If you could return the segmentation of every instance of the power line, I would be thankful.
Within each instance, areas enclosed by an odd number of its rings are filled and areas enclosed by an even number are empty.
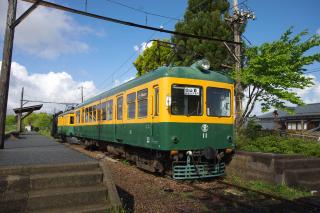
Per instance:
[[[173,17],[162,15],[154,13],[148,11],[133,7],[134,6],[130,6],[120,2],[112,0],[105,0],[114,4],[115,4],[131,9],[135,11],[143,13],[148,15],[155,16],[168,19],[173,20],[179,21],[180,19]]]
[[[171,30],[166,30],[162,28],[159,28],[146,25],[139,24],[122,20],[109,17],[95,14],[87,12],[81,10],[77,10],[72,8],[49,2],[45,1],[40,1],[40,5],[64,11],[82,15],[102,20],[119,24],[133,27],[138,28],[150,30],[157,31],[165,33],[172,34],[184,37],[195,38],[201,40],[205,40],[223,42],[234,44],[241,44],[241,42],[236,42],[234,41],[217,38],[205,36],[186,33],[173,31]],[[38,0],[22,0],[24,1],[32,3],[34,3]]]

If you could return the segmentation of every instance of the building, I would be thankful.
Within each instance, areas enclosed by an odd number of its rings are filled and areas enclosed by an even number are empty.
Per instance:
[[[293,114],[280,110],[276,110],[273,112],[266,113],[259,116],[257,116],[258,123],[262,126],[263,129],[277,129],[281,127],[286,127],[287,130],[309,130],[314,129],[320,126],[320,103],[314,103],[312,104],[307,104],[303,106],[292,107],[293,111]]]

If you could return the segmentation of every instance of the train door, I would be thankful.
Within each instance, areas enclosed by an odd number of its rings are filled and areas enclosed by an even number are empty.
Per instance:
[[[153,143],[158,144],[159,140],[160,140],[160,136],[159,123],[159,89],[158,85],[157,85],[153,87],[152,102],[152,130],[151,134],[152,140]]]
[[[98,132],[97,139],[100,140],[101,140],[102,124],[102,109],[101,100],[97,105],[97,126],[98,130],[97,134]]]
[[[123,140],[124,129],[123,118],[123,96],[121,95],[116,97],[116,113],[115,130],[115,138],[117,142],[122,142]]]

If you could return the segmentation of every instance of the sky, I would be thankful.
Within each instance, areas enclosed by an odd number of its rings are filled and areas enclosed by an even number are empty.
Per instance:
[[[25,87],[25,99],[64,102],[80,102],[81,98],[80,86],[83,86],[85,99],[135,77],[136,71],[132,63],[146,47],[146,43],[151,39],[170,38],[169,34],[134,28],[78,15],[42,7],[39,7],[17,27],[14,42],[12,70],[10,85],[8,107],[10,109],[17,107],[19,102],[21,87]],[[265,1],[253,0],[239,1],[240,8],[249,9],[255,12],[256,19],[248,22],[244,36],[250,41],[251,45],[258,45],[278,39],[289,27],[293,27],[295,34],[307,28],[310,34],[320,33],[320,26],[318,8],[320,8],[320,0],[284,0],[280,1],[272,0]],[[87,0],[87,7],[84,0],[52,0],[50,1],[74,8],[110,17],[147,25],[173,30],[177,20],[182,18],[187,5],[187,0],[164,0],[158,1],[154,0]],[[309,76],[314,78],[315,84],[312,88],[297,91],[306,103],[320,102],[320,64],[316,63],[307,67],[310,72]],[[0,50],[2,55],[4,31],[7,8],[7,0],[0,0]],[[119,2],[130,7],[174,18],[171,19],[149,15],[114,3],[114,1]],[[18,0],[18,16],[31,5]],[[43,110],[49,112],[59,109],[64,106],[56,105],[45,105]],[[260,110],[258,106],[254,113],[259,114]],[[309,52],[319,51],[319,48]]]

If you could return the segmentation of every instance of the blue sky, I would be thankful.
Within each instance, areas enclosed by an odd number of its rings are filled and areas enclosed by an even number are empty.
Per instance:
[[[29,77],[35,75],[44,78],[50,71],[54,73],[65,73],[69,75],[68,79],[79,86],[83,82],[92,82],[85,94],[94,93],[102,89],[109,88],[117,82],[121,82],[134,76],[136,72],[132,64],[139,54],[134,47],[139,46],[151,38],[163,38],[170,37],[170,35],[116,24],[77,15],[44,9],[37,9],[36,13],[27,18],[17,30],[13,55],[13,61],[24,68]],[[239,5],[243,8],[247,7],[255,12],[257,19],[249,21],[244,35],[255,45],[278,39],[284,31],[293,25],[295,34],[307,28],[311,34],[320,33],[319,11],[320,1],[316,0],[305,1],[297,0],[268,1],[248,0],[243,4]],[[160,1],[132,0],[114,0],[130,6],[151,12],[167,16],[182,18],[187,4],[187,0],[177,0],[173,1],[165,0]],[[90,12],[142,24],[146,23],[146,15],[112,3],[107,0],[88,0],[87,10]],[[175,21],[147,15],[147,24],[156,27],[163,25],[165,29],[174,29]],[[55,2],[78,9],[85,9],[85,0],[55,0]],[[6,9],[6,0],[1,0],[0,7],[0,25],[4,26]],[[23,4],[18,0],[20,11],[27,8],[28,4]],[[2,52],[3,46],[3,28],[2,26],[0,48]],[[312,70],[320,67],[319,63],[308,67]],[[316,78],[320,80],[320,72],[312,73]],[[128,62],[118,69],[127,59]],[[116,72],[112,79],[111,73]],[[53,97],[59,98],[57,94]],[[312,51],[319,51],[319,48]],[[77,90],[77,86],[72,88]]]

